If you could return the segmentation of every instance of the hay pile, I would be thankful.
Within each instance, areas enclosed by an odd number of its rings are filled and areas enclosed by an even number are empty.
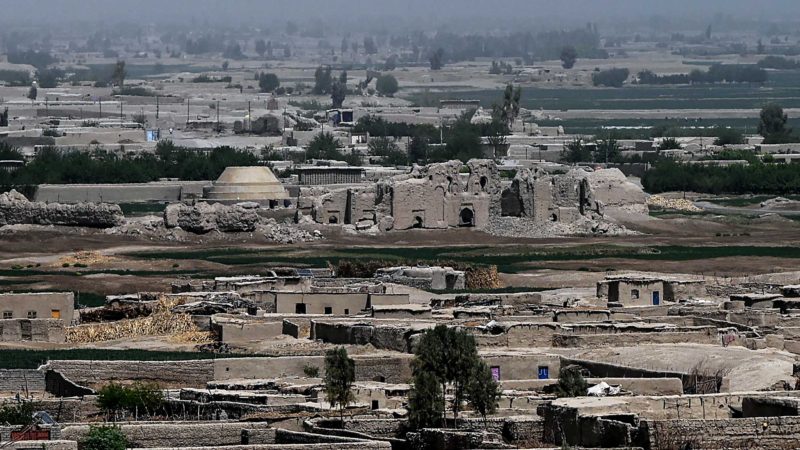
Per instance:
[[[175,306],[183,302],[179,300],[168,300],[161,297],[150,316],[113,322],[82,325],[66,328],[66,341],[72,343],[86,343],[99,342],[145,336],[155,336],[170,335],[173,342],[208,342],[212,340],[211,334],[199,330],[188,314],[175,314],[170,310]]]
[[[95,251],[80,251],[68,256],[60,257],[57,263],[60,266],[66,264],[73,265],[77,264],[82,265],[90,265],[109,262],[112,258]]]
[[[692,212],[699,212],[703,210],[695,205],[692,201],[684,199],[670,199],[657,195],[651,195],[647,201],[647,205],[665,209]]]
[[[496,289],[502,287],[502,284],[498,273],[497,266],[492,265],[487,267],[470,267],[465,269],[465,284],[468,289]]]

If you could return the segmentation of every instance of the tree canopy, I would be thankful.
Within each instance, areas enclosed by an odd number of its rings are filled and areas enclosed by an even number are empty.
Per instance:
[[[340,418],[343,418],[343,411],[354,399],[352,391],[352,385],[355,379],[355,362],[349,357],[345,348],[341,347],[326,351],[325,359],[325,374],[324,379],[326,399],[331,405],[338,408],[340,412]]]

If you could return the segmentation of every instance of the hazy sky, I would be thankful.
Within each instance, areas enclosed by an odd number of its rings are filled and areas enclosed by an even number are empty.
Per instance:
[[[98,21],[131,21],[146,24],[190,21],[232,24],[277,23],[289,20],[319,19],[328,21],[356,23],[377,18],[402,18],[411,23],[418,21],[422,23],[457,21],[462,22],[489,21],[493,23],[516,23],[528,21],[538,24],[584,23],[588,21],[607,22],[611,20],[628,20],[656,15],[666,15],[696,20],[707,20],[717,13],[724,13],[738,17],[765,20],[791,20],[800,17],[800,0],[0,0],[0,22],[9,22]]]

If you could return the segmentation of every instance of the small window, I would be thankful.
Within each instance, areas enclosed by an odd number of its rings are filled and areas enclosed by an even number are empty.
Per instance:
[[[500,367],[498,366],[492,366],[491,368],[491,372],[493,380],[496,381],[500,381]]]
[[[640,297],[640,291],[637,289],[632,289],[631,292],[631,299],[639,299]]]
[[[37,317],[37,312],[35,311],[28,311],[27,314],[27,318],[30,319],[36,319]]]
[[[344,309],[344,315],[349,315],[349,309]]]
[[[61,311],[58,309],[52,309],[51,312],[51,318],[56,319],[61,319]]]
[[[298,314],[306,314],[306,305],[303,303],[297,303],[295,309],[295,313]]]
[[[13,312],[11,311],[3,311],[3,319],[12,319],[13,317]]]
[[[324,314],[329,315],[333,314],[332,309],[332,307],[324,307]]]
[[[549,379],[549,367],[547,366],[539,366],[538,369],[538,379]]]
[[[372,410],[376,410],[379,409],[379,401],[377,400],[372,400],[371,403],[371,408]]]

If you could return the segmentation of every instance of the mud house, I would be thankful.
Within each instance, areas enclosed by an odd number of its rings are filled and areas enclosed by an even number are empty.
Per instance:
[[[646,274],[623,274],[607,276],[597,284],[597,296],[601,299],[605,298],[610,303],[618,303],[624,306],[657,306],[664,302],[674,302],[701,297],[705,296],[705,284],[703,280],[685,277],[657,276]]]
[[[4,320],[13,319],[63,319],[68,325],[73,320],[74,310],[74,294],[70,292],[44,292],[42,293],[6,293],[0,294],[0,318]]]

